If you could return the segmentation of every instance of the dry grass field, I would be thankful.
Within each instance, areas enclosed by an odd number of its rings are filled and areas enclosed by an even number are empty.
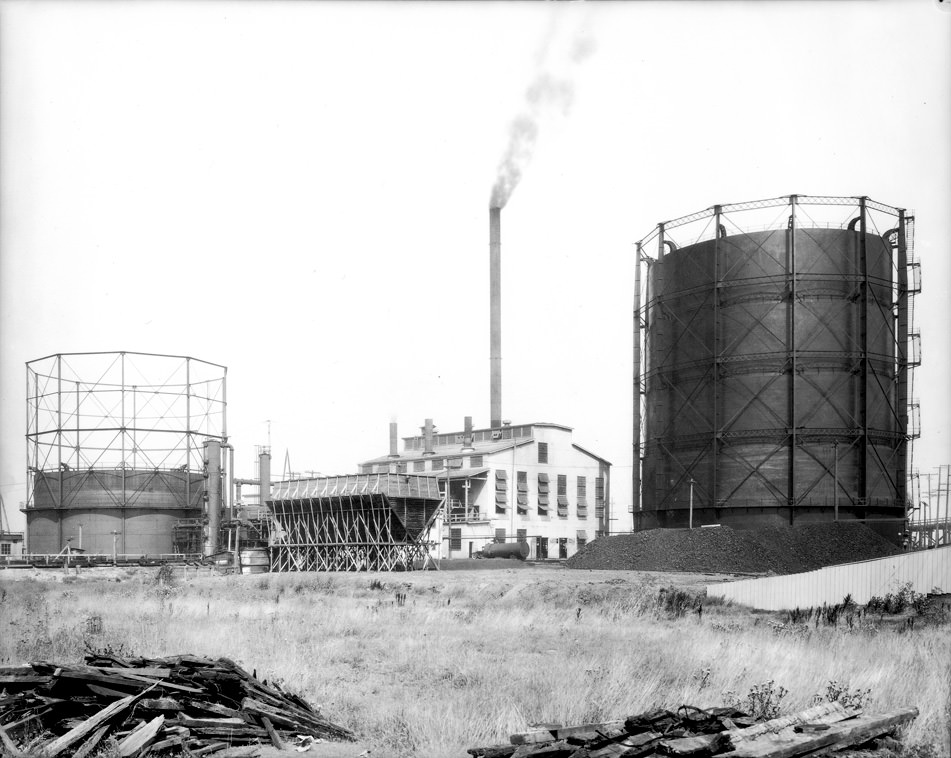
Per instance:
[[[508,735],[540,722],[571,724],[620,718],[655,707],[723,705],[770,681],[774,697],[783,687],[788,693],[776,704],[784,714],[807,707],[832,679],[876,711],[914,705],[922,712],[903,737],[911,756],[951,755],[951,629],[943,613],[908,621],[866,616],[832,626],[790,622],[785,616],[704,603],[702,617],[689,602],[713,576],[534,568],[394,574],[281,574],[249,576],[183,575],[181,567],[160,581],[158,569],[99,569],[68,577],[60,573],[0,571],[0,665],[39,660],[78,664],[87,648],[153,657],[183,653],[229,657],[318,704],[327,717],[356,731],[361,742],[354,746],[322,746],[321,755],[355,756],[370,748],[372,756],[465,757],[467,747],[505,742]]]

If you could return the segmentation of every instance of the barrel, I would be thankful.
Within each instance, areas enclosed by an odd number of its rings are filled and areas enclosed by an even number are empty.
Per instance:
[[[241,574],[252,574],[265,573],[269,572],[270,564],[269,553],[266,548],[256,548],[252,549],[241,550],[239,554],[241,570]]]
[[[511,543],[492,543],[487,545],[483,548],[482,553],[484,558],[515,558],[521,560],[527,559],[530,553],[530,548],[527,542],[515,542]]]

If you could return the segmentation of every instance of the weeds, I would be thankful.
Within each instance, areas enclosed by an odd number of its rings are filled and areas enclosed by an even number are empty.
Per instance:
[[[773,679],[759,684],[754,684],[743,698],[738,697],[736,692],[730,691],[723,693],[726,701],[730,706],[747,713],[755,719],[763,721],[777,718],[781,711],[781,701],[788,695],[788,690],[782,686],[777,686]]]
[[[814,695],[812,699],[812,705],[818,705],[824,703],[832,703],[837,702],[849,708],[864,709],[871,700],[871,689],[850,689],[847,683],[843,683],[836,680],[830,680],[826,685],[825,690]]]

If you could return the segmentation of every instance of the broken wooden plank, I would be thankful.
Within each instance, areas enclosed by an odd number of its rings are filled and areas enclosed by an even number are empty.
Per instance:
[[[152,744],[149,749],[151,753],[154,753],[174,747],[178,747],[182,745],[184,740],[179,736],[172,736]]]
[[[275,723],[285,724],[293,728],[309,732],[318,737],[328,736],[350,741],[356,741],[356,736],[350,730],[327,721],[315,714],[305,712],[288,704],[278,708],[273,707],[249,697],[242,699],[241,709],[252,714],[268,716]]]
[[[718,733],[718,734],[694,736],[675,739],[663,739],[658,742],[658,751],[666,755],[677,756],[710,756],[715,754],[724,746],[729,744],[729,739],[726,734]]]
[[[150,687],[141,692],[121,699],[110,704],[78,726],[70,730],[65,734],[40,747],[46,758],[53,758],[61,752],[87,736],[105,722],[126,710],[152,688]]]
[[[658,743],[664,736],[657,732],[645,732],[635,735],[631,735],[618,742],[603,746],[589,751],[590,758],[615,758],[615,756],[624,756],[624,758],[633,758],[644,755],[653,754]]]
[[[8,735],[4,727],[0,724],[0,745],[2,745],[3,750],[1,751],[4,755],[8,753],[15,758],[19,758],[24,755],[16,746]]]
[[[105,724],[97,729],[77,750],[73,755],[73,758],[84,758],[92,752],[98,745],[110,728],[110,724]]]
[[[119,668],[110,667],[90,666],[88,668],[99,673],[112,674],[121,676],[125,675],[153,677],[161,679],[169,677],[171,673],[171,669],[166,667],[149,667]]]
[[[86,686],[89,691],[99,696],[114,699],[119,699],[128,695],[129,691],[120,691],[86,682]]]
[[[510,742],[517,745],[530,744],[535,744],[563,739],[570,737],[579,737],[583,739],[597,739],[601,736],[599,730],[624,730],[624,720],[615,720],[615,721],[587,724],[564,727],[555,727],[514,734],[510,736]]]
[[[727,732],[733,749],[738,749],[740,745],[747,741],[756,739],[763,734],[776,732],[784,728],[806,723],[821,724],[832,724],[851,718],[862,712],[860,709],[846,707],[839,702],[821,704],[792,715],[774,719],[741,729]]]
[[[270,719],[266,716],[261,716],[261,720],[267,732],[272,744],[276,749],[281,750],[283,749],[283,743],[276,731]]]
[[[200,756],[216,752],[224,749],[228,747],[228,743],[219,741],[217,742],[213,742],[200,748],[192,749],[189,751],[192,756]]]
[[[475,758],[510,758],[519,746],[511,744],[501,745],[471,748],[466,751]]]
[[[183,713],[175,718],[171,723],[189,728],[224,727],[241,727],[247,725],[247,721],[239,717],[209,718],[196,718],[188,716]]]
[[[165,720],[164,715],[159,715],[150,721],[144,723],[134,730],[118,744],[117,751],[120,758],[128,758],[137,754],[154,741]]]
[[[172,698],[157,698],[151,699],[145,698],[140,701],[139,705],[140,709],[160,711],[180,711],[184,709],[179,702]]]
[[[764,733],[754,740],[745,741],[734,750],[723,754],[724,758],[794,758],[811,754],[822,749],[838,749],[861,744],[891,731],[900,725],[916,718],[918,714],[918,708],[909,708],[883,714],[861,716],[832,725],[826,733],[796,733],[792,728],[785,728],[775,733]]]

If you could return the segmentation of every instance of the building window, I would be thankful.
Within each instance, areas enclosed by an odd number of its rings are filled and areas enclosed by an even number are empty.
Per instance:
[[[505,528],[497,528],[495,531],[495,536],[494,541],[497,543],[504,543],[506,540],[506,532]]]
[[[549,478],[548,474],[540,473],[538,476],[538,514],[547,517],[550,503],[549,499],[550,493],[549,482]]]
[[[461,535],[461,528],[450,528],[450,550],[461,550],[461,542],[462,544]]]
[[[507,494],[507,478],[505,470],[495,470],[495,495],[496,513],[506,513],[508,503]]]
[[[442,459],[433,459],[431,462],[431,471],[435,472],[440,471],[445,469],[445,461]]]
[[[604,477],[595,477],[595,514],[597,518],[602,519],[604,516],[605,498],[605,482]]]
[[[576,534],[576,540],[579,551],[587,542],[586,530],[578,530]]]
[[[586,476],[577,476],[577,513],[579,518],[587,518],[586,486]]]
[[[471,455],[470,458],[470,467],[482,467],[484,464],[484,457],[481,455]]]
[[[397,466],[398,473],[404,474],[407,473],[407,464],[404,462],[400,462]]]
[[[561,475],[560,473],[557,477],[557,508],[558,516],[563,517],[568,517],[567,483],[567,475]]]
[[[413,472],[421,472],[425,470],[425,461],[413,461]]]
[[[558,538],[557,541],[558,543],[559,559],[567,559],[568,555],[568,549],[567,538]]]
[[[518,512],[522,514],[526,514],[528,509],[528,493],[527,472],[523,471],[517,471],[517,500]]]
[[[538,463],[542,464],[546,464],[549,462],[548,457],[548,443],[540,442],[538,444]]]
[[[11,555],[11,544],[5,542],[0,544],[0,555],[7,555],[7,556]]]
[[[527,529],[517,529],[516,531],[517,543],[527,543]]]

